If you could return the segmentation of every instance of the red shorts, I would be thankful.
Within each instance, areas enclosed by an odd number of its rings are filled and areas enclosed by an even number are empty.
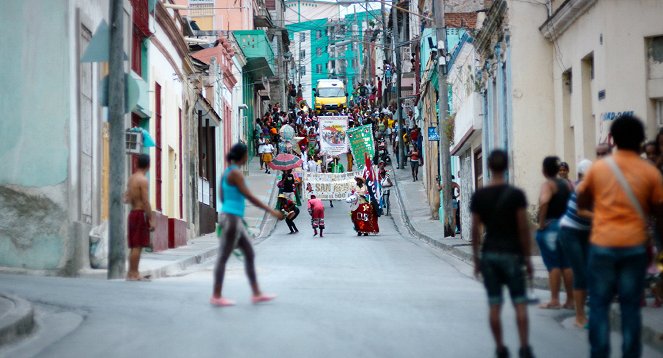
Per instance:
[[[150,247],[150,233],[148,219],[146,213],[142,210],[132,210],[128,216],[128,248]]]

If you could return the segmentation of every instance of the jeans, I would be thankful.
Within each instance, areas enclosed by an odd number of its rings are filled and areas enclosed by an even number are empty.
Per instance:
[[[610,357],[610,337],[609,312],[613,298],[617,293],[619,297],[623,343],[622,352],[624,358],[640,357],[642,349],[641,338],[641,309],[640,305],[641,297],[644,287],[644,280],[647,263],[646,250],[644,246],[621,248],[608,248],[590,245],[588,268],[590,306],[589,331],[592,358]]]
[[[590,231],[577,229],[569,227],[561,227],[559,234],[559,239],[564,255],[568,260],[573,272],[573,288],[577,290],[587,290],[587,265],[589,246],[589,239]]]
[[[483,252],[480,264],[481,273],[484,279],[484,285],[487,291],[488,299],[490,305],[501,305],[503,302],[502,292],[503,286],[507,286],[513,305],[527,302],[525,275],[524,272],[524,261],[523,256],[511,253],[489,252]]]
[[[559,219],[554,219],[545,228],[536,232],[536,241],[539,247],[542,258],[548,271],[558,268],[563,269],[570,267],[562,251],[559,239]]]

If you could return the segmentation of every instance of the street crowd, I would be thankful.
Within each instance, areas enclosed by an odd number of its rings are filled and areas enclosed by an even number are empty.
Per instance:
[[[642,353],[642,326],[641,307],[647,305],[647,297],[653,296],[653,305],[660,308],[663,297],[663,283],[660,272],[663,259],[660,253],[663,228],[663,131],[659,132],[655,140],[644,145],[645,135],[642,122],[636,117],[625,115],[613,121],[610,131],[611,142],[598,145],[596,149],[597,161],[581,160],[577,166],[578,178],[574,182],[568,177],[569,165],[554,156],[544,158],[542,164],[543,181],[538,199],[536,242],[548,272],[551,300],[538,306],[543,309],[575,309],[575,325],[588,330],[592,357],[610,357],[610,308],[615,299],[620,305],[623,357],[640,357]],[[490,305],[489,322],[496,344],[496,357],[509,357],[509,352],[503,341],[500,317],[503,285],[507,287],[515,307],[520,342],[519,357],[532,357],[533,353],[528,341],[528,330],[526,276],[532,277],[529,219],[526,212],[527,200],[523,191],[507,184],[504,175],[508,167],[508,156],[504,150],[494,150],[487,159],[492,179],[489,185],[475,192],[471,200],[472,222],[472,240],[476,275],[483,277]],[[565,303],[560,302],[560,288],[563,281],[567,293]],[[482,226],[486,232],[482,239]],[[584,311],[588,302],[589,312]]]

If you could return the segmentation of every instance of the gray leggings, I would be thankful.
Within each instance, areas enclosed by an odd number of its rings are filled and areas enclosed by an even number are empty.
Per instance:
[[[255,254],[251,244],[246,230],[241,217],[224,213],[221,218],[222,235],[218,258],[215,270],[215,286],[222,287],[225,273],[226,264],[236,246],[243,252],[243,257],[245,265],[245,270],[252,287],[257,285],[256,275],[254,262]]]

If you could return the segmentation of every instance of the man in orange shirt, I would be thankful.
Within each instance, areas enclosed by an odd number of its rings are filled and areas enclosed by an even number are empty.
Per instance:
[[[641,315],[640,304],[647,264],[645,245],[647,238],[647,216],[654,215],[659,232],[663,232],[663,178],[655,167],[639,156],[641,145],[645,138],[643,125],[639,119],[626,115],[620,117],[613,122],[610,131],[618,150],[611,156],[600,160],[592,166],[577,189],[577,204],[580,209],[593,209],[594,213],[588,267],[590,306],[589,335],[592,357],[610,357],[610,342],[609,311],[614,295],[619,296],[623,342],[622,347],[624,357],[640,357],[642,349],[641,338]],[[620,183],[619,175],[624,177],[626,183]]]

